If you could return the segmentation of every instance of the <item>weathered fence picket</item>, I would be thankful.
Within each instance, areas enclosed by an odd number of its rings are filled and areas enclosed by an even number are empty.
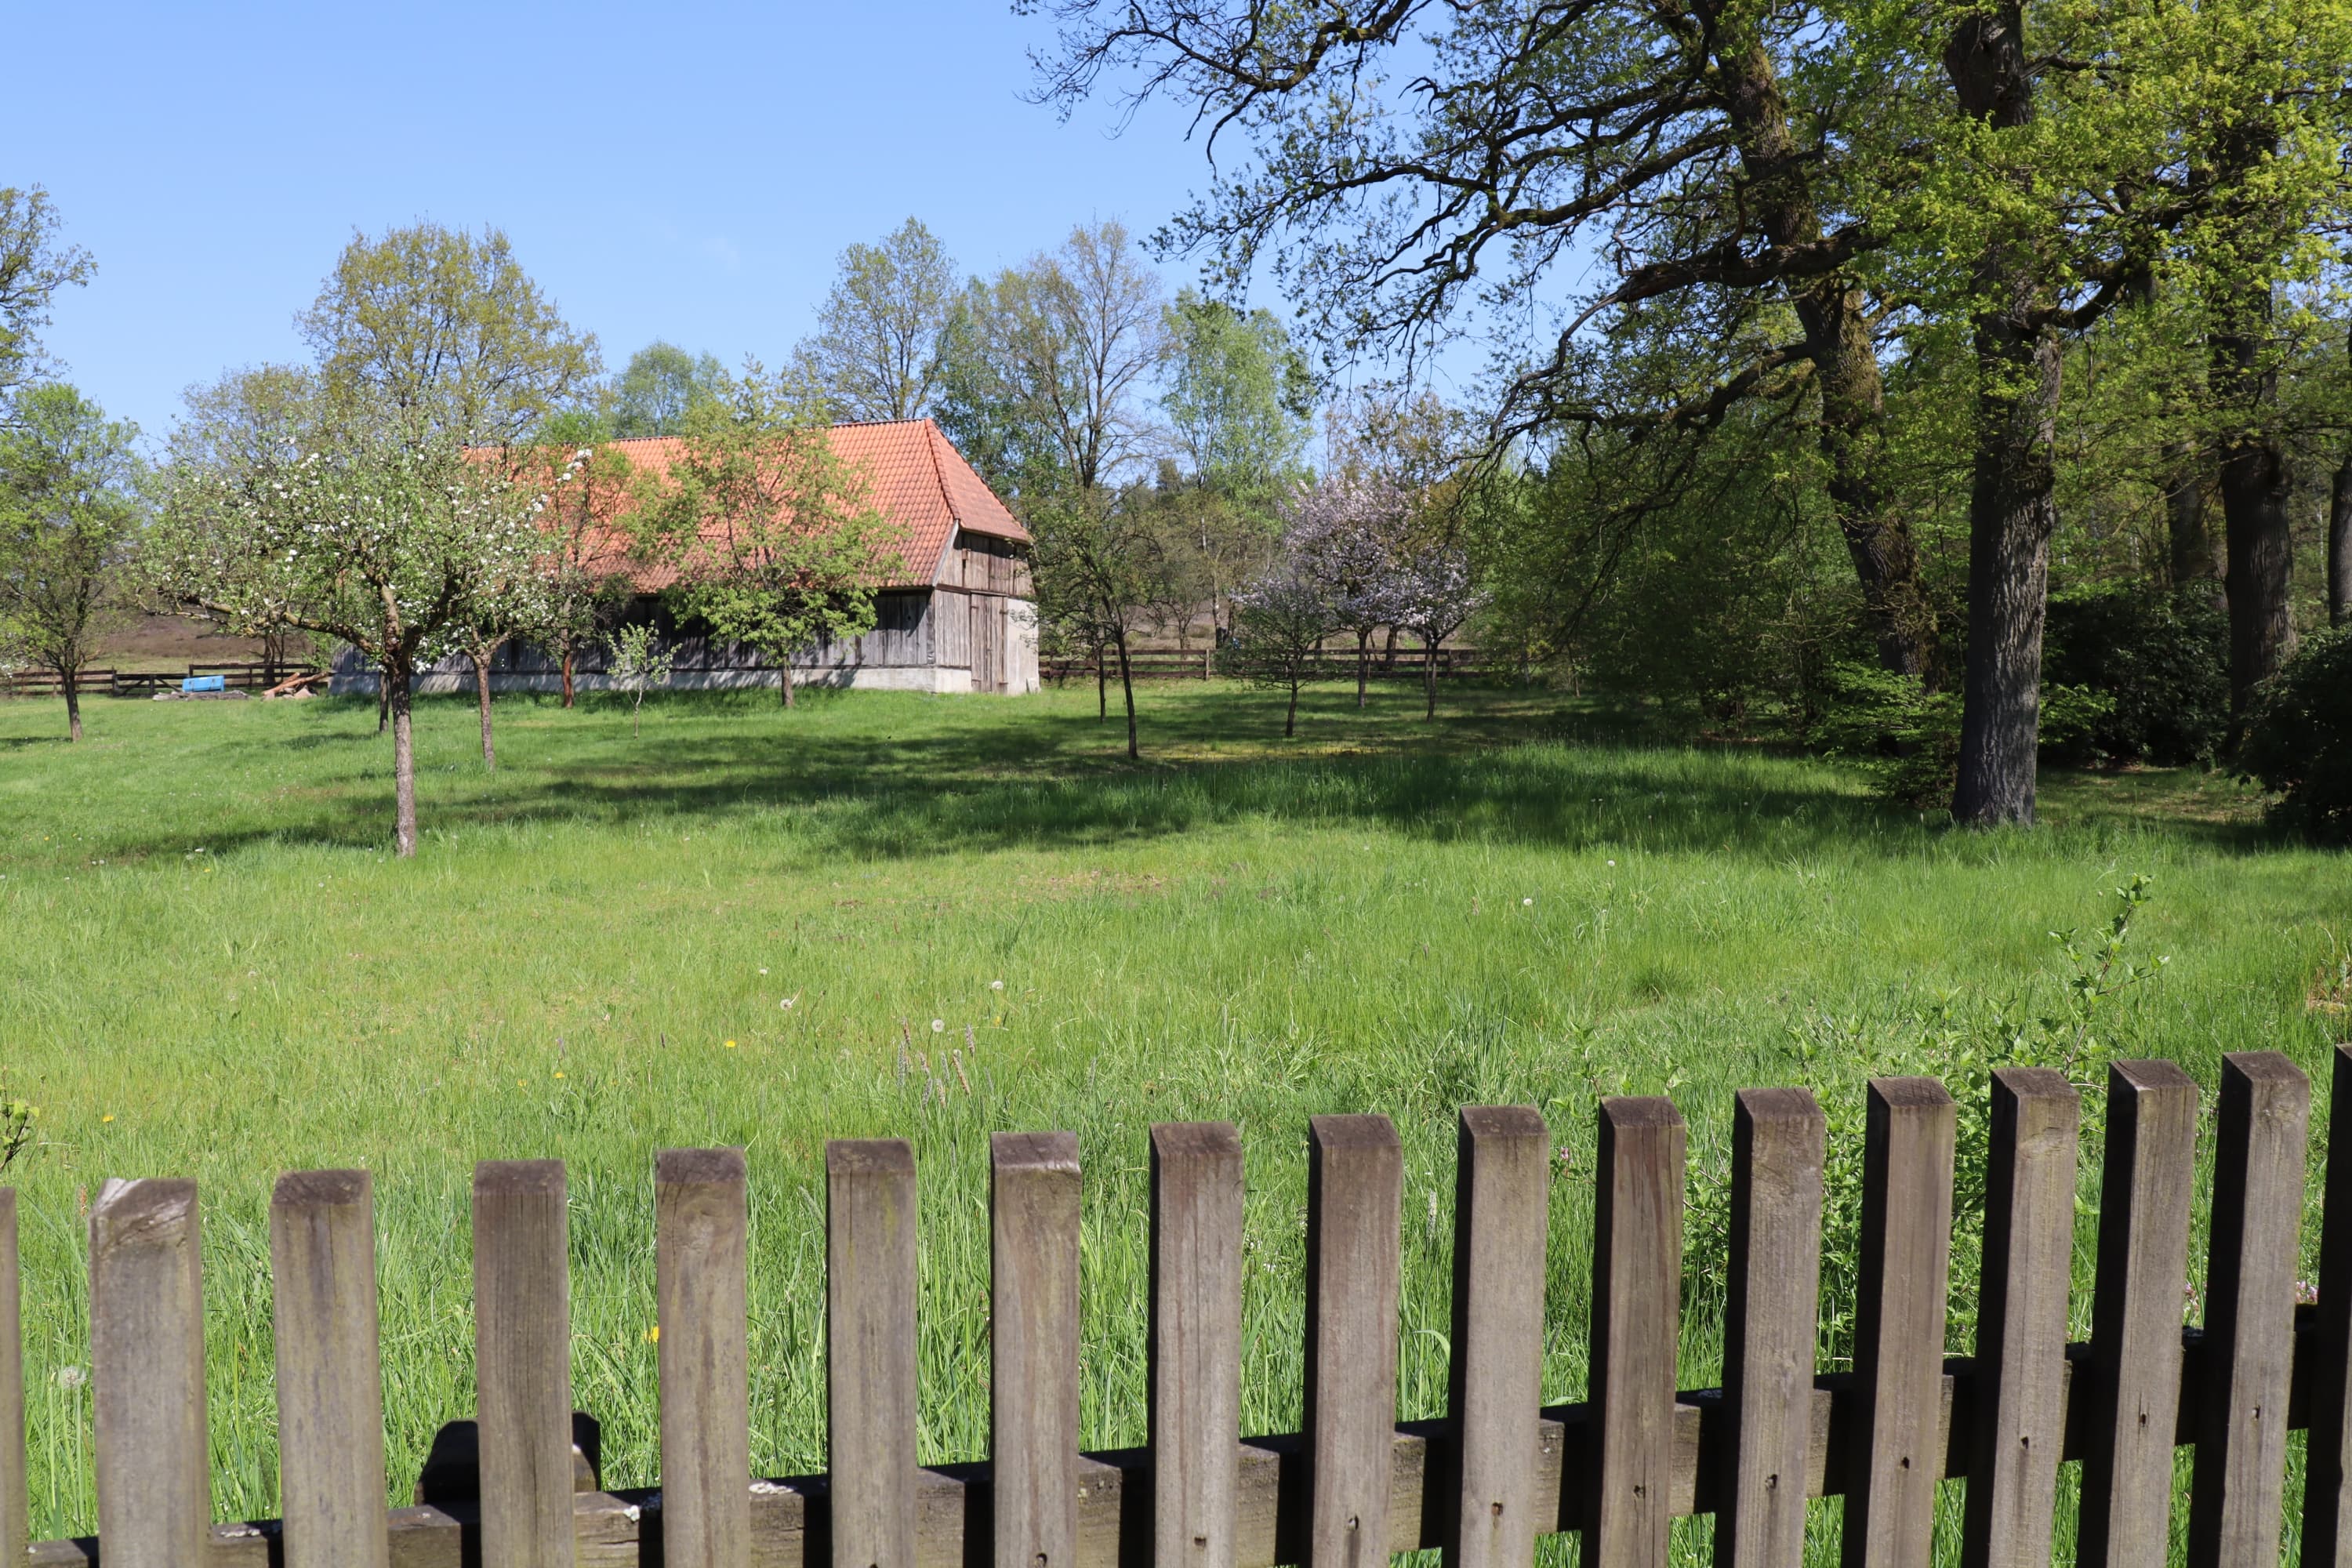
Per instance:
[[[1806,1510],[1805,1468],[1811,1435],[1827,1121],[1811,1092],[1794,1088],[1742,1090],[1736,1099],[1725,1335],[1724,1401],[1731,1428],[1721,1447],[1716,1561],[1725,1568],[1791,1568],[1801,1561]]]
[[[472,1187],[480,1510],[483,1559],[496,1568],[568,1568],[572,1561],[574,1482],[570,1363],[567,1183],[563,1166],[555,1161],[481,1162]]]
[[[740,1568],[751,1554],[750,1431],[748,1336],[748,1180],[742,1150],[663,1150],[656,1163],[657,1372],[664,1506],[661,1512],[663,1563],[669,1568]]]
[[[918,1559],[917,1503],[916,1301],[918,1280],[916,1173],[910,1146],[902,1140],[836,1141],[827,1146],[827,1338],[829,1520],[832,1542],[831,1568],[914,1568]]]
[[[1238,1133],[1229,1123],[1159,1124],[1150,1130],[1150,1291],[1149,1428],[1151,1450],[1160,1458],[1152,1474],[1153,1568],[1234,1568],[1237,1562],[1240,1480],[1240,1371],[1244,1167]]]
[[[289,1173],[276,1184],[270,1215],[276,1373],[278,1399],[284,1555],[288,1568],[387,1568],[388,1541],[383,1520],[385,1472],[372,1179],[364,1170]]]
[[[2283,1055],[2250,1052],[2222,1064],[2202,1329],[2182,1329],[2200,1095],[2178,1067],[2141,1061],[2110,1067],[2090,1342],[2068,1346],[2081,1105],[2059,1074],[2008,1068],[1992,1081],[1975,1354],[1945,1357],[1957,1107],[1932,1079],[1882,1079],[1869,1086],[1852,1373],[1816,1372],[1827,1122],[1804,1089],[1743,1090],[1734,1108],[1723,1389],[1677,1392],[1686,1128],[1669,1100],[1616,1098],[1599,1106],[1588,1402],[1540,1405],[1551,1132],[1533,1109],[1476,1106],[1460,1112],[1448,1411],[1434,1420],[1396,1421],[1403,1149],[1383,1116],[1318,1116],[1309,1124],[1305,1430],[1252,1439],[1240,1434],[1244,1166],[1239,1136],[1223,1122],[1151,1129],[1148,1447],[1083,1456],[1077,1449],[1081,1152],[1070,1133],[1001,1133],[992,1140],[990,1460],[932,1470],[916,1465],[917,1168],[905,1141],[837,1141],[826,1148],[828,1475],[763,1482],[750,1476],[749,1176],[741,1150],[663,1150],[654,1169],[662,1487],[599,1491],[572,1403],[564,1167],[553,1161],[481,1163],[473,1186],[478,1425],[461,1483],[441,1474],[418,1505],[386,1510],[371,1178],[357,1170],[289,1173],[269,1211],[284,1523],[209,1523],[197,1191],[186,1181],[108,1182],[89,1215],[100,1538],[24,1545],[27,1501],[14,1191],[0,1189],[0,1549],[46,1568],[105,1560],[106,1568],[1375,1568],[1395,1551],[1440,1549],[1450,1568],[1525,1568],[1539,1534],[1582,1532],[1586,1564],[1663,1563],[1674,1517],[1710,1511],[1718,1564],[1790,1568],[1803,1558],[1808,1498],[1842,1496],[1844,1561],[1909,1567],[1927,1561],[1938,1481],[1964,1478],[1961,1560],[1990,1568],[2052,1559],[2062,1460],[2082,1461],[2077,1560],[2107,1568],[2164,1561],[2172,1536],[2174,1458],[2190,1446],[2189,1562],[2263,1568],[2281,1551],[2288,1426],[2309,1426],[2304,1561],[2345,1565],[2352,1384],[2352,1135],[2330,1147],[2317,1307],[2297,1307],[2310,1084]],[[2336,1052],[2331,1110],[2352,1115],[2352,1046]]]

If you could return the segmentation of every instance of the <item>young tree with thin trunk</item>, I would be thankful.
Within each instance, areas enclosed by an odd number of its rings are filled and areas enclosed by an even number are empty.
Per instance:
[[[13,402],[14,424],[0,428],[0,642],[10,645],[16,659],[52,672],[62,684],[71,740],[83,737],[77,684],[102,637],[130,617],[129,568],[145,519],[136,426],[107,419],[101,410],[68,385],[46,383],[22,391]]]
[[[1433,721],[1436,710],[1437,673],[1440,648],[1486,603],[1466,552],[1450,541],[1431,538],[1410,545],[1398,561],[1393,591],[1397,599],[1397,623],[1423,644],[1425,719]]]
[[[719,639],[753,649],[779,669],[782,705],[794,706],[793,659],[814,649],[860,637],[876,626],[875,589],[902,567],[903,534],[871,504],[865,476],[835,455],[826,426],[753,367],[732,389],[727,406],[701,421],[672,461],[663,484],[646,497],[631,520],[644,555],[667,563],[676,575],[667,595],[678,618],[706,623]]]
[[[544,545],[534,606],[536,621],[520,631],[524,639],[551,654],[558,667],[562,706],[568,710],[575,704],[575,667],[579,651],[596,645],[628,597],[627,577],[620,557],[627,544],[622,520],[638,501],[636,470],[625,455],[598,437],[585,421],[562,415],[551,424],[547,440],[504,449],[501,458],[518,483],[539,487],[549,501],[540,521]]]
[[[1222,652],[1221,664],[1229,672],[1254,684],[1287,690],[1284,738],[1295,738],[1299,690],[1318,665],[1323,640],[1337,626],[1334,607],[1324,584],[1297,557],[1289,555],[1253,584],[1234,595],[1234,622],[1232,639]]]
[[[1408,607],[1401,593],[1400,561],[1407,547],[1407,529],[1413,509],[1407,490],[1382,472],[1358,469],[1328,476],[1293,493],[1284,535],[1285,548],[1301,573],[1320,584],[1330,607],[1334,629],[1352,634],[1356,642],[1356,701],[1360,710],[1366,705],[1371,639],[1380,630],[1402,624]]]
[[[1029,521],[1034,542],[1032,564],[1041,613],[1117,657],[1126,712],[1128,756],[1139,760],[1139,733],[1131,664],[1132,641],[1150,617],[1152,605],[1167,602],[1175,568],[1145,486],[1117,494],[1096,491],[1055,497],[1034,509]],[[1098,690],[1104,677],[1097,652]]]
[[[461,609],[453,618],[441,645],[465,656],[473,672],[478,711],[482,755],[486,771],[495,771],[491,672],[498,652],[548,621],[547,595],[549,573],[545,562],[534,555],[488,551],[478,563],[480,573],[466,591]],[[426,666],[439,661],[430,649],[423,661]]]
[[[645,693],[651,688],[667,684],[672,673],[677,650],[665,645],[656,626],[642,621],[621,626],[604,639],[607,653],[606,678],[614,688],[631,694],[634,737],[641,735],[641,712]]]
[[[455,630],[484,584],[530,572],[538,558],[543,495],[439,434],[420,434],[398,413],[350,417],[300,433],[307,437],[208,465],[175,464],[151,549],[152,571],[180,602],[249,635],[269,625],[288,626],[344,641],[378,668],[394,741],[395,854],[413,858],[418,842],[411,696],[415,673]]]

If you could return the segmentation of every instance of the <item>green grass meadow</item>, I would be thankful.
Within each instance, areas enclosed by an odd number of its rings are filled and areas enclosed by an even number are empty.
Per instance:
[[[1401,1414],[1444,1408],[1456,1106],[1509,1100],[1541,1106],[1556,1135],[1546,1397],[1582,1394],[1595,1092],[1673,1092],[1690,1121],[1693,1184],[1719,1181],[1737,1087],[1799,1081],[1846,1095],[1867,1051],[1987,1031],[2053,1005],[2067,967],[2050,932],[2099,925],[2133,873],[2155,879],[2130,946],[2164,971],[2115,1001],[2100,1026],[2120,1049],[2178,1058],[2210,1090],[2224,1050],[2281,1048],[2316,1076],[2347,1027],[2340,979],[2352,904],[2346,858],[2271,838],[2241,784],[2188,772],[2049,778],[2040,830],[1962,834],[1879,805],[1835,766],[1750,751],[1652,745],[1635,723],[1555,693],[1449,689],[1437,723],[1422,722],[1418,690],[1311,691],[1291,742],[1275,695],[1198,683],[1145,689],[1140,765],[1086,689],[1016,700],[814,692],[787,713],[766,693],[652,698],[639,735],[618,702],[502,699],[497,773],[482,770],[471,700],[425,700],[417,720],[423,848],[412,863],[390,858],[390,755],[369,703],[93,702],[76,746],[56,702],[0,702],[0,1087],[39,1104],[41,1142],[19,1161],[36,1534],[93,1530],[83,1222],[87,1199],[109,1175],[192,1175],[201,1182],[215,1504],[223,1518],[276,1512],[266,1205],[282,1170],[361,1164],[375,1173],[392,1492],[401,1501],[437,1425],[472,1412],[467,1186],[478,1158],[562,1157],[571,1169],[575,1397],[604,1422],[607,1485],[656,1479],[651,1160],[662,1146],[742,1144],[752,1170],[753,1465],[769,1475],[823,1468],[823,1142],[830,1136],[909,1136],[922,1188],[922,1457],[933,1462],[986,1454],[987,1132],[1070,1128],[1086,1159],[1084,1432],[1089,1447],[1143,1439],[1147,1124],[1217,1117],[1242,1126],[1250,1177],[1244,1426],[1283,1431],[1298,1421],[1307,1117],[1372,1110],[1396,1118],[1408,1156]],[[1714,1381],[1720,1349],[1703,1305],[1685,1314],[1685,1385]]]

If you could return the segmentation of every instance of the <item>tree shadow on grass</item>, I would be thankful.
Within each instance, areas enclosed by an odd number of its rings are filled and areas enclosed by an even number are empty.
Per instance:
[[[1247,821],[1327,831],[1364,824],[1422,839],[1770,858],[1874,847],[1889,854],[1914,854],[1947,830],[1868,798],[1834,769],[1749,749],[1651,745],[1643,717],[1538,692],[1451,688],[1434,726],[1392,698],[1359,716],[1351,690],[1310,693],[1296,742],[1280,741],[1280,698],[1227,689],[1149,693],[1143,761],[1125,758],[1123,717],[987,698],[890,699],[814,690],[795,721],[735,729],[710,721],[776,713],[772,693],[667,694],[649,702],[644,740],[555,719],[553,700],[506,702],[509,731],[542,729],[539,753],[486,777],[452,764],[421,773],[421,815],[427,836],[545,821],[604,825],[774,818],[780,839],[820,854],[899,860],[977,848],[1100,847],[1168,837]],[[215,854],[263,840],[381,849],[389,837],[389,755],[279,791],[270,819],[220,823],[205,838]],[[2172,819],[2150,826],[2222,847],[2253,850],[2273,841],[2247,825]],[[160,823],[116,843],[110,854],[177,851],[187,825]],[[372,731],[256,738],[256,745],[378,743]],[[2073,832],[2129,833],[2130,821],[2107,820]]]

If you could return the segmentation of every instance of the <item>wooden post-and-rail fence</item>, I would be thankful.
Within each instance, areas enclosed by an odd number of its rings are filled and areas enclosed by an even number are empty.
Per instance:
[[[1530,1108],[1462,1110],[1448,1415],[1396,1422],[1402,1152],[1387,1118],[1330,1115],[1311,1122],[1303,1433],[1245,1440],[1239,1429],[1244,1164],[1231,1125],[1185,1122],[1150,1130],[1149,1447],[1083,1456],[1078,1446],[1079,1147],[1067,1132],[992,1138],[992,1459],[918,1468],[916,1164],[904,1141],[834,1142],[826,1150],[828,1476],[761,1482],[749,1476],[746,1166],[738,1150],[664,1152],[655,1166],[661,1488],[605,1493],[575,1478],[564,1169],[558,1162],[484,1163],[472,1193],[479,1444],[475,1500],[387,1510],[370,1181],[365,1172],[294,1173],[278,1182],[270,1214],[283,1524],[215,1526],[208,1517],[197,1194],[188,1181],[110,1182],[89,1214],[99,1538],[31,1547],[33,1562],[126,1568],[552,1568],[575,1563],[814,1568],[1376,1568],[1391,1552],[1438,1547],[1451,1568],[1523,1568],[1539,1533],[1582,1531],[1582,1563],[1606,1568],[1663,1563],[1675,1515],[1715,1513],[1717,1562],[1753,1568],[1801,1562],[1809,1497],[1841,1496],[1846,1564],[1927,1563],[1939,1478],[1966,1477],[1965,1563],[2049,1563],[2060,1461],[2080,1460],[2079,1562],[2133,1568],[2167,1560],[2177,1445],[2194,1446],[2187,1533],[2192,1564],[2272,1563],[2281,1549],[2287,1428],[2308,1427],[2303,1561],[2346,1562],[2347,1329],[2352,1329],[2352,1136],[2332,1142],[2317,1307],[2298,1310],[2296,1274],[2310,1084],[2282,1055],[2230,1056],[2221,1072],[2203,1329],[2183,1331],[2200,1091],[2168,1062],[2112,1067],[2090,1342],[2067,1344],[2080,1104],[2063,1077],[2042,1069],[2004,1069],[1992,1084],[1979,1324],[1973,1358],[1945,1358],[1957,1107],[1933,1079],[1879,1079],[1869,1087],[1853,1370],[1816,1374],[1825,1121],[1805,1089],[1751,1089],[1737,1097],[1722,1389],[1676,1392],[1686,1128],[1668,1100],[1622,1097],[1600,1103],[1589,1388],[1583,1404],[1540,1405],[1550,1135]],[[0,1524],[10,1556],[25,1556],[26,1473],[13,1193],[0,1204]],[[2334,1110],[2352,1116],[2352,1047],[2336,1058]]]

